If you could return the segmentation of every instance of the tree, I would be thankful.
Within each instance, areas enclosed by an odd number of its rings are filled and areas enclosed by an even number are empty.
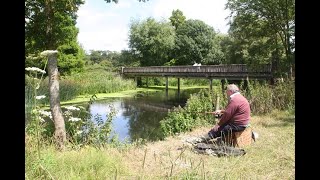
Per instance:
[[[241,43],[230,36],[228,35],[224,35],[226,36],[221,36],[221,40],[220,44],[223,52],[225,56],[225,61],[222,63],[227,64],[246,64],[244,60],[245,52],[242,50],[247,48],[243,47]]]
[[[73,63],[76,59],[81,60],[80,56],[84,56],[84,54],[76,40],[77,38],[78,30],[75,26],[77,17],[76,13],[80,5],[85,2],[82,0],[62,0],[58,1],[48,0],[25,0],[25,48],[27,57],[32,54],[37,54],[41,52],[47,53],[49,50],[48,61],[48,66],[50,89],[50,107],[55,127],[55,134],[56,142],[59,146],[60,149],[64,149],[64,144],[66,140],[65,124],[60,105],[58,75],[58,68],[59,64],[63,67],[68,67],[65,65],[74,65],[78,68],[81,67],[82,63]],[[40,68],[43,64],[35,62],[29,62],[29,64],[37,64]],[[119,0],[106,0],[107,3],[113,2],[117,3]],[[26,58],[26,61],[32,61],[33,58]],[[61,61],[57,62],[57,53]],[[57,49],[61,51],[58,53]]]
[[[74,55],[73,53],[81,51],[74,51],[74,47],[68,49],[67,44],[74,45],[72,42],[76,42],[78,30],[75,26],[76,22],[76,13],[79,6],[85,1],[79,0],[62,0],[58,1],[46,0],[27,0],[25,3],[25,36],[26,54],[36,54],[40,52],[45,52],[48,50],[56,50],[61,46],[60,50],[65,53],[71,50],[68,59]],[[49,53],[48,60],[48,67],[50,88],[50,107],[55,127],[55,138],[60,150],[64,150],[64,144],[66,140],[66,136],[64,120],[60,106],[59,91],[57,61],[57,50],[53,53]],[[44,66],[40,64],[39,66]]]
[[[216,34],[213,28],[209,26],[200,20],[193,20],[191,19],[180,25],[176,31],[175,48],[175,57],[177,65],[190,65],[196,62],[206,64],[219,64],[223,59],[223,54],[221,50],[218,42],[215,38]]]
[[[185,22],[186,18],[183,14],[183,12],[178,9],[177,10],[173,10],[172,13],[171,17],[169,18],[171,23],[175,28],[176,29],[178,29],[179,26]]]
[[[295,37],[294,33],[295,23],[295,0],[266,0],[262,1],[256,0],[245,0],[241,1],[233,0],[229,0],[225,7],[231,10],[230,34],[234,37],[234,39],[240,42],[247,47],[248,56],[247,61],[255,62],[255,57],[262,57],[270,63],[274,65],[279,65],[277,69],[279,75],[286,73],[291,74],[294,69],[294,65]]]
[[[83,69],[85,63],[84,58],[85,54],[84,50],[80,47],[78,43],[74,41],[72,41],[67,44],[62,45],[58,47],[57,51],[61,53],[58,54],[58,59],[59,59],[58,63],[59,71],[61,75],[65,75],[70,74],[74,72],[81,72]]]
[[[76,20],[77,16],[76,13],[80,5],[85,2],[82,0],[62,0],[58,1],[46,0],[26,0],[25,5],[25,41],[26,55],[37,54],[45,50],[57,50],[60,46],[64,46],[59,49],[74,49],[73,53],[74,52],[78,52],[78,54],[65,54],[69,51],[59,51],[58,54],[61,57],[69,56],[75,61],[82,61],[83,55],[81,48],[77,42],[78,29],[76,27]],[[27,58],[26,65],[32,65],[38,67],[43,68],[45,64],[44,61],[34,60]],[[72,66],[67,67],[70,68],[64,72],[69,72],[73,71],[73,68],[78,69],[82,67],[78,65],[82,62],[78,62],[76,67]],[[69,63],[63,61],[68,60],[64,58],[59,60],[58,66],[63,67],[64,65]]]
[[[175,34],[173,26],[169,23],[165,21],[158,22],[152,18],[148,18],[141,22],[137,21],[133,21],[130,25],[129,36],[129,46],[133,53],[137,55],[141,66],[157,66],[162,65],[167,62],[171,60],[170,55],[174,46],[174,34]]]
[[[135,53],[130,50],[123,50],[122,49],[121,54],[119,58],[118,66],[127,66],[136,67],[140,66],[140,63],[139,58]]]

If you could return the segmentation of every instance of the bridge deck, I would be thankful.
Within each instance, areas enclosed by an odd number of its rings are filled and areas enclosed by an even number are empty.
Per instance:
[[[178,77],[199,78],[203,78],[203,77],[211,79],[225,79],[240,80],[248,77],[250,79],[268,79],[272,77],[271,72],[271,65],[265,65],[255,69],[250,69],[247,65],[243,64],[231,64],[229,65],[214,65],[192,66],[161,66],[139,67],[131,67],[129,68],[123,67],[121,73],[125,76],[146,76],[155,77],[159,76]]]

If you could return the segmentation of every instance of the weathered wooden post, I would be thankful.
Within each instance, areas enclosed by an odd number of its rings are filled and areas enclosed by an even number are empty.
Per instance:
[[[178,78],[178,97],[180,100],[180,78]]]
[[[148,87],[148,77],[146,77],[146,87]]]
[[[165,77],[166,81],[166,98],[168,98],[168,76]]]
[[[45,51],[41,54],[43,54],[48,56],[48,67],[49,85],[50,103],[50,107],[54,124],[55,128],[54,136],[59,149],[60,150],[64,150],[66,139],[66,135],[64,118],[62,112],[60,105],[59,88],[58,72],[57,61],[57,55],[58,51],[54,51],[48,50],[50,51]]]

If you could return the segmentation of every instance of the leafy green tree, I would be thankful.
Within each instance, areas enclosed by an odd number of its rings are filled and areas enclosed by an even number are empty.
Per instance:
[[[89,55],[88,56],[89,60],[93,62],[92,63],[100,64],[103,60],[104,62],[104,67],[107,64],[109,64],[113,66],[118,66],[119,64],[119,60],[121,55],[122,54],[116,51],[112,51],[106,50],[108,51],[96,50],[91,50]]]
[[[112,65],[116,67],[119,66],[119,60],[121,55],[122,54],[116,51],[112,51],[106,50],[108,51],[103,51],[102,55],[102,59],[105,60],[110,61],[108,62],[112,63]]]
[[[185,22],[186,18],[183,14],[183,12],[178,9],[177,10],[173,10],[172,13],[171,17],[169,18],[171,23],[175,28],[176,29],[178,29],[179,26]]]
[[[100,63],[103,59],[102,55],[102,51],[98,50],[91,50],[90,52],[89,59],[94,63]]]
[[[61,53],[58,54],[58,60],[59,58],[58,65],[60,74],[65,75],[69,75],[74,72],[79,72],[83,71],[83,68],[85,63],[84,58],[85,54],[84,50],[80,47],[78,43],[74,41],[70,42],[70,43],[59,46],[57,50]]]
[[[213,28],[209,26],[200,20],[193,20],[191,19],[186,21],[182,24],[179,27],[176,31],[175,47],[174,52],[177,65],[190,65],[196,62],[206,64],[220,64],[223,59],[223,54],[216,38],[215,40],[216,33]]]
[[[243,57],[248,64],[271,63],[274,67],[273,69],[277,75],[286,74],[284,73],[291,74],[294,69],[295,35],[295,0],[265,0],[261,1],[257,0],[245,0],[241,1],[233,0],[228,0],[226,7],[230,9],[231,11],[230,35],[246,49]]]
[[[65,50],[64,53],[69,52],[66,49],[75,49],[71,52],[78,52],[81,54],[72,54],[72,56],[69,54],[61,55],[62,52],[59,52],[59,56],[64,57],[68,56],[73,59],[70,61],[80,61],[83,59],[81,51],[76,50],[82,47],[74,47],[77,39],[78,30],[75,25],[77,16],[76,13],[80,5],[81,5],[85,2],[82,0],[62,0],[58,1],[44,0],[25,0],[25,47],[27,56],[32,54],[36,55],[45,50],[55,50],[62,46],[64,46],[59,49],[65,49]],[[27,58],[26,61],[30,61],[25,64],[28,65],[33,65],[37,67],[44,67],[43,61]],[[68,64],[68,62],[63,62],[63,60],[68,60],[65,58],[58,61],[58,66],[65,66],[62,64]],[[76,69],[80,67],[81,62],[77,64]],[[75,67],[69,66],[70,72]],[[65,47],[70,44],[70,47]]]
[[[133,52],[131,51],[133,50],[123,50],[122,49],[121,54],[119,58],[118,66],[137,67],[140,66],[139,56]]]
[[[175,32],[173,27],[169,22],[163,21],[158,22],[152,18],[148,18],[140,22],[138,21],[134,21],[130,24],[129,39],[129,46],[134,54],[136,54],[140,62],[140,66],[157,66],[162,65],[167,62],[171,60],[170,54],[174,46],[174,42]]]

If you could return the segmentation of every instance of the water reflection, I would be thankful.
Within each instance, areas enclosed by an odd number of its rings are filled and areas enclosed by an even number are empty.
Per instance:
[[[89,109],[93,119],[96,114],[100,114],[104,122],[107,116],[110,112],[110,105],[116,108],[116,115],[112,122],[112,126],[113,130],[112,136],[117,136],[120,141],[127,141],[131,142],[140,139],[144,139],[148,141],[153,141],[158,140],[163,138],[160,131],[160,121],[166,117],[168,110],[174,107],[179,105],[183,107],[191,94],[199,91],[199,89],[194,89],[190,90],[181,91],[179,97],[177,96],[177,92],[173,90],[169,90],[167,97],[165,91],[149,92],[138,92],[135,97],[131,98],[110,98],[106,100],[93,102],[90,106]]]

